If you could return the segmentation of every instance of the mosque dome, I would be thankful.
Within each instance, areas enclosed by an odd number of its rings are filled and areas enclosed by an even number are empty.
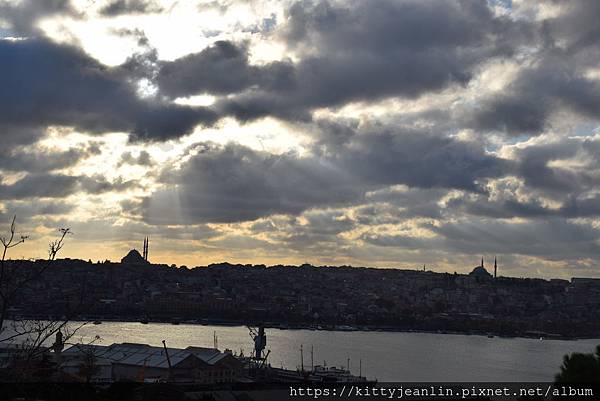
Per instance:
[[[121,259],[121,263],[125,264],[134,265],[143,265],[148,264],[148,263],[136,249],[132,249],[126,256]]]
[[[490,278],[493,276],[482,266],[478,266],[473,269],[473,271],[468,275],[478,277],[483,277]]]

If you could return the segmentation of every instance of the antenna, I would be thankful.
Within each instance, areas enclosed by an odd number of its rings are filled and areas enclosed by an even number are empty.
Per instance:
[[[362,377],[362,359],[359,359],[359,378]]]
[[[311,344],[311,370],[314,371],[314,357],[313,350],[314,352],[314,348]]]

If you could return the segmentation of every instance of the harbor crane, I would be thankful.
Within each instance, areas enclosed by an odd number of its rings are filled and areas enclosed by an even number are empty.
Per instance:
[[[263,325],[259,325],[258,327],[254,327],[248,326],[249,334],[252,339],[254,343],[254,350],[252,355],[252,359],[258,364],[261,369],[265,364],[270,353],[270,350],[265,353],[265,350],[267,341],[266,336],[265,329]]]

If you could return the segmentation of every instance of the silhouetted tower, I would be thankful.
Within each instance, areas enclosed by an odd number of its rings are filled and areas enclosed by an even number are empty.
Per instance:
[[[143,249],[143,254],[142,256],[145,261],[148,261],[148,248],[149,242],[148,237],[146,237],[144,238]]]
[[[497,259],[495,256],[494,263],[494,278],[497,278]]]
[[[481,267],[484,268],[484,260],[482,256],[481,263]]]

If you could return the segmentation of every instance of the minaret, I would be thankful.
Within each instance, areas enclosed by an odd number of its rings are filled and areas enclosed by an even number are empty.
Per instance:
[[[497,278],[497,259],[495,256],[494,263],[494,278]]]
[[[148,259],[148,237],[146,237],[144,238],[143,247],[143,259],[147,261]]]

